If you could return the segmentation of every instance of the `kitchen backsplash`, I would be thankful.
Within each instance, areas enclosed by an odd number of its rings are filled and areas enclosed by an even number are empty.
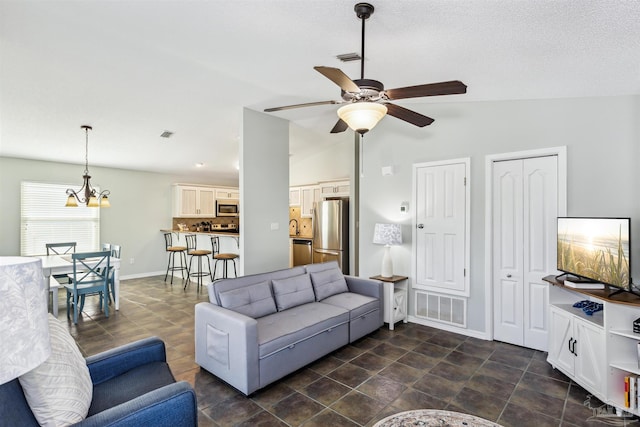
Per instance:
[[[293,237],[313,238],[312,218],[300,218],[300,207],[295,206],[289,208],[289,215],[290,221],[289,226],[289,235]],[[295,219],[298,223],[299,234],[296,236],[296,223],[291,220]]]

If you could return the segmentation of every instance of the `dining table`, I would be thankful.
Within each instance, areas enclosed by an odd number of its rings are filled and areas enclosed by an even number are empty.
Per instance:
[[[53,275],[73,273],[73,259],[69,253],[64,255],[39,255],[33,256],[42,260],[42,266],[43,274],[49,287],[49,290],[53,292],[52,312],[55,318],[58,314],[58,303],[57,292],[58,288],[57,283],[53,283],[54,280]],[[110,257],[110,266],[114,268],[114,299],[115,309],[119,311],[119,292],[120,282],[119,278],[120,258]],[[86,260],[86,265],[91,265],[90,260]]]

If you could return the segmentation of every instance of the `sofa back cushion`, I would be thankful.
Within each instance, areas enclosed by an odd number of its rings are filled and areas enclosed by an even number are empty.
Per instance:
[[[273,279],[272,281],[274,294],[278,311],[282,311],[289,308],[316,301],[310,278],[311,277],[307,274],[300,275],[284,279]]]
[[[264,273],[243,276],[236,278],[230,278],[218,280],[209,284],[208,287],[209,298],[210,302],[221,307],[220,293],[239,288],[250,286],[274,279],[282,279],[300,275],[305,273],[304,267],[299,266],[293,268],[285,269]]]
[[[223,307],[248,316],[254,318],[262,317],[276,312],[276,306],[271,291],[269,281],[264,281],[257,284],[238,288],[219,293],[221,305]]]
[[[317,301],[321,301],[333,295],[341,293],[348,292],[349,290],[342,272],[336,267],[322,271],[309,273],[310,275]]]

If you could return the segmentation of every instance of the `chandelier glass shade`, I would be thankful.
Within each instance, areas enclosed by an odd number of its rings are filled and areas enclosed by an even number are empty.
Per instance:
[[[337,112],[339,118],[346,122],[349,127],[362,135],[372,129],[387,113],[387,108],[385,105],[373,102],[354,102],[339,108]]]
[[[92,126],[84,125],[80,127],[85,130],[86,137],[85,142],[85,168],[83,178],[83,186],[77,191],[70,188],[66,190],[67,197],[66,207],[76,207],[80,204],[85,204],[89,207],[110,207],[108,196],[110,195],[110,191],[106,190],[98,192],[92,187],[90,182],[91,176],[89,175],[88,164],[88,131],[92,130]]]

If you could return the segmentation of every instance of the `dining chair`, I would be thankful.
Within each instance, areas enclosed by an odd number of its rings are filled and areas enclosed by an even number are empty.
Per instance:
[[[68,275],[72,282],[64,285],[67,291],[67,317],[70,317],[70,305],[73,304],[73,323],[77,325],[78,314],[82,311],[84,304],[84,296],[91,294],[100,294],[100,306],[104,308],[105,317],[109,317],[108,296],[108,281],[110,269],[110,263],[111,251],[100,251],[98,252],[92,252],[76,253],[72,254],[73,268],[73,273]]]
[[[63,255],[77,252],[76,251],[77,242],[65,242],[61,243],[45,243],[47,256],[52,255]],[[69,283],[69,278],[68,280],[67,274],[58,274],[53,276],[60,284]]]
[[[101,246],[101,251],[111,251],[111,244],[109,243],[102,243]]]
[[[45,243],[47,255],[62,255],[66,254],[75,253],[77,242],[66,242],[62,243]]]
[[[112,294],[115,300],[115,267],[111,266],[110,269],[108,281],[109,299],[109,303],[113,302],[112,301]],[[121,258],[121,245],[110,244],[109,249],[111,252],[111,257],[119,259]]]
[[[236,260],[239,256],[238,254],[234,253],[220,253],[220,245],[218,236],[212,236],[211,239],[213,254],[212,256],[214,260],[214,272],[213,270],[212,280],[215,280],[217,265],[218,261],[223,261],[223,278],[228,278],[227,269],[227,264],[229,261],[233,261],[234,273],[235,277],[237,277]]]

